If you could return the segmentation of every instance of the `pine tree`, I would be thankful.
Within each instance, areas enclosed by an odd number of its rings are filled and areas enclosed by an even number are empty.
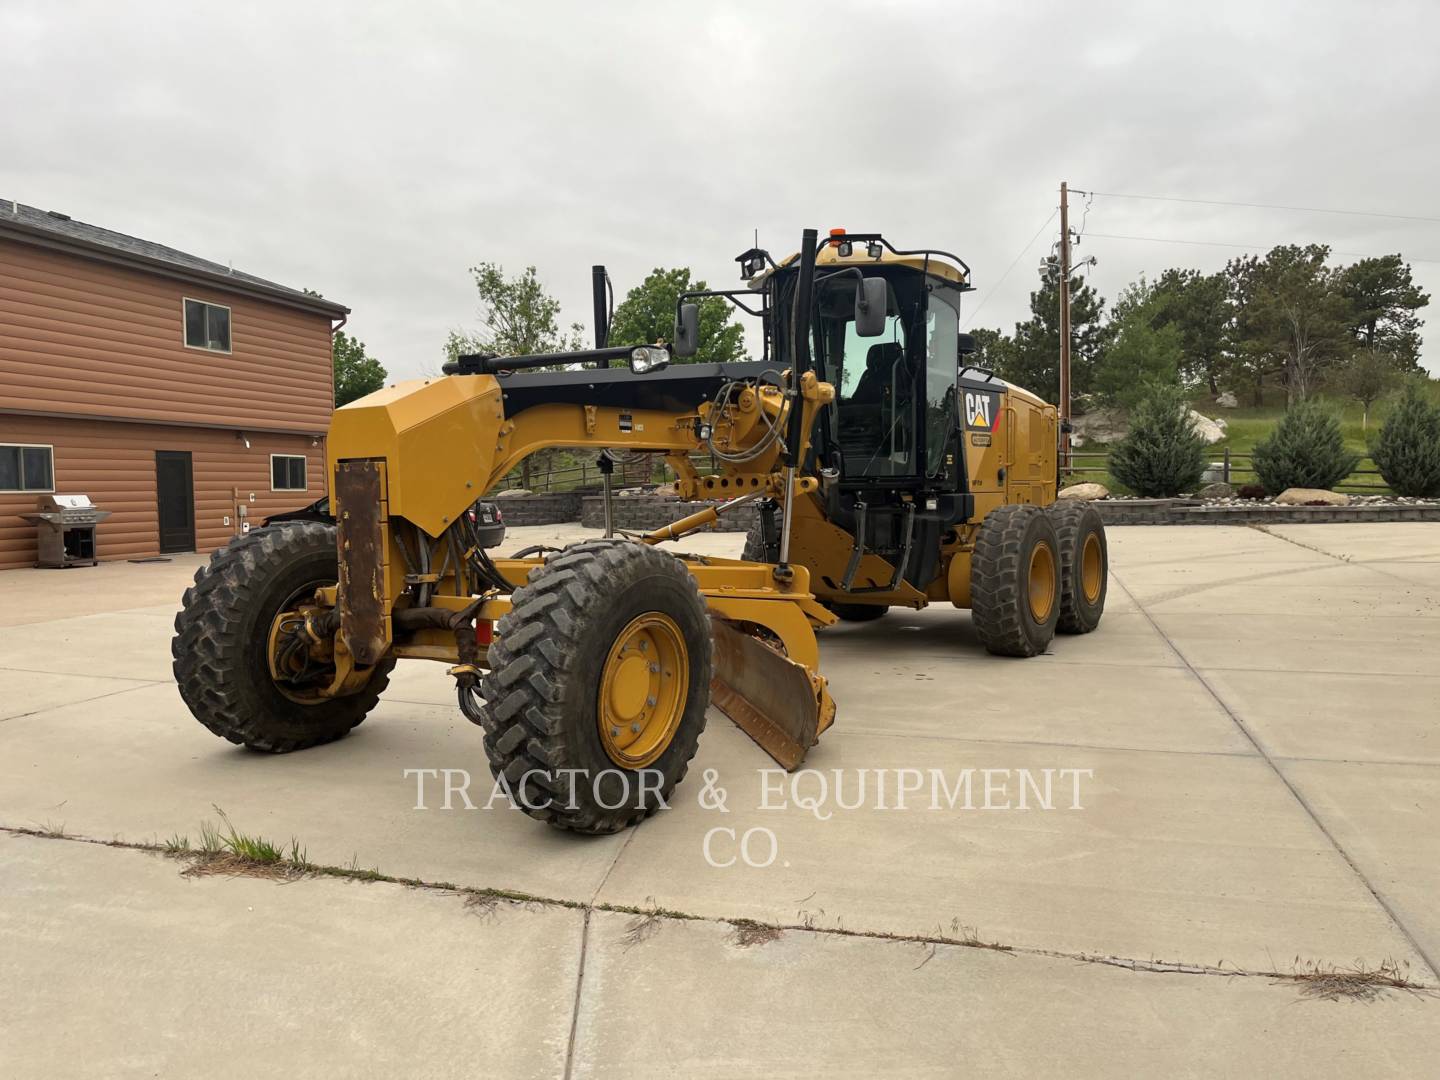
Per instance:
[[[1338,419],[1333,413],[1313,401],[1299,402],[1289,410],[1266,439],[1256,446],[1252,458],[1253,467],[1261,484],[1272,496],[1294,487],[1328,490],[1348,476],[1358,463],[1361,456],[1346,449]]]
[[[1160,383],[1150,387],[1132,412],[1130,431],[1111,451],[1108,465],[1112,475],[1138,495],[1149,497],[1171,497],[1196,488],[1206,467],[1205,441],[1195,430],[1184,391],[1177,386]]]
[[[1398,495],[1410,497],[1440,497],[1440,409],[1427,400],[1417,380],[1409,383],[1401,400],[1387,418],[1372,449],[1372,458],[1388,486]]]

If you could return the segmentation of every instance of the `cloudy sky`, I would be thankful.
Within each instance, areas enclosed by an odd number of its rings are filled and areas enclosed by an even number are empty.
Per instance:
[[[589,265],[605,261],[622,293],[654,266],[688,265],[715,285],[734,281],[733,257],[758,235],[777,254],[794,249],[803,226],[882,230],[897,243],[959,252],[973,268],[972,324],[1009,326],[1024,313],[1039,261],[1054,239],[1058,181],[1086,190],[1408,215],[1437,221],[1094,197],[1080,254],[1098,258],[1092,280],[1108,298],[1136,275],[1179,264],[1213,270],[1246,247],[1323,240],[1344,257],[1402,251],[1425,287],[1440,298],[1438,5],[1423,3],[968,2],[677,3],[383,3],[0,0],[0,195],[170,245],[294,286],[315,288],[353,308],[350,326],[398,377],[436,370],[447,328],[474,324],[476,302],[466,266],[487,259],[518,270],[533,262],[569,318],[589,323]],[[1426,365],[1440,371],[1440,336],[1431,333]]]

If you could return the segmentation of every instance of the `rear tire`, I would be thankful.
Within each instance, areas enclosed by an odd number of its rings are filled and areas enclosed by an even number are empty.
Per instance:
[[[1103,521],[1098,511],[1088,502],[1058,501],[1048,509],[1056,528],[1061,562],[1061,605],[1057,629],[1059,633],[1082,634],[1095,630],[1101,621],[1108,587],[1108,550]]]
[[[204,727],[233,743],[263,752],[284,753],[329,742],[348,734],[376,705],[396,661],[388,657],[375,666],[369,682],[357,693],[304,705],[282,693],[271,677],[267,652],[272,621],[296,596],[338,581],[338,562],[335,526],[313,521],[288,521],[252,530],[212,555],[185,593],[172,640],[173,670],[182,699]]]
[[[493,774],[504,780],[524,813],[562,829],[591,834],[616,833],[663,807],[685,774],[704,728],[712,668],[712,639],[707,607],[683,562],[650,546],[622,540],[598,540],[569,546],[530,572],[527,583],[512,594],[512,610],[499,620],[489,655],[491,669],[482,682],[484,742]],[[649,708],[658,700],[661,711],[641,713],[640,733],[632,738],[630,725],[621,724],[602,733],[601,720],[616,708],[607,701],[607,680],[617,659],[631,668],[622,678],[651,680],[635,701]],[[662,646],[646,649],[642,665],[635,651],[616,653],[635,625],[648,619],[660,627],[646,642],[672,637],[673,671],[663,658],[645,671],[651,656],[664,656]],[[667,679],[683,674],[686,684],[666,707]],[[662,724],[647,753],[652,723]],[[636,751],[633,764],[624,760],[627,750]]]
[[[1060,611],[1060,578],[1059,543],[1051,517],[1035,505],[1012,504],[996,508],[983,519],[977,536],[971,564],[971,606],[974,625],[986,649],[996,655],[1027,657],[1042,653],[1053,639]]]

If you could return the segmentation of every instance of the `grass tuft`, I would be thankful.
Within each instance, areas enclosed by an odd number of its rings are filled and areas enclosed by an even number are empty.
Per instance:
[[[305,850],[293,836],[287,847],[262,837],[249,835],[238,830],[223,809],[213,806],[221,826],[205,820],[200,826],[201,847],[192,850],[188,837],[174,837],[163,846],[166,854],[194,857],[194,862],[185,874],[193,876],[218,874],[258,876],[275,879],[292,879],[311,871],[312,867]]]
[[[1289,974],[1276,973],[1276,979],[1298,983],[1302,996],[1329,1001],[1351,1001],[1373,1002],[1397,991],[1413,993],[1423,992],[1426,988],[1409,979],[1409,962],[1388,958],[1372,969],[1362,961],[1349,968],[1341,968],[1316,961],[1302,961],[1297,957]]]
[[[737,947],[745,948],[763,945],[777,940],[783,936],[783,931],[777,926],[748,919],[731,920],[732,931],[729,938]]]

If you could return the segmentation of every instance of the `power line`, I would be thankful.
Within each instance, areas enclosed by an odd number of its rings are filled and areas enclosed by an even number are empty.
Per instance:
[[[1047,228],[1059,212],[1057,207],[1051,213],[1032,237],[1021,249],[1001,276],[987,292],[985,296],[966,319],[964,325],[968,327],[972,323],[989,299],[998,292],[999,288],[1022,259]]]
[[[1292,211],[1366,217],[1440,224],[1440,218],[1427,216],[1373,212],[1349,209],[1323,208],[1277,204],[1272,204],[1127,193],[1092,192],[1091,194],[1103,197],[1172,202],[1193,204]]]
[[[1206,246],[1230,248],[1255,251],[1263,251],[1279,245],[1273,244],[1250,244],[1143,236],[1094,233],[1088,233],[1090,237],[1095,238],[1175,244],[1194,246]],[[1374,254],[1333,250],[1329,254],[1357,258],[1378,258]],[[1411,258],[1401,255],[1406,263],[1440,264],[1440,259]]]

